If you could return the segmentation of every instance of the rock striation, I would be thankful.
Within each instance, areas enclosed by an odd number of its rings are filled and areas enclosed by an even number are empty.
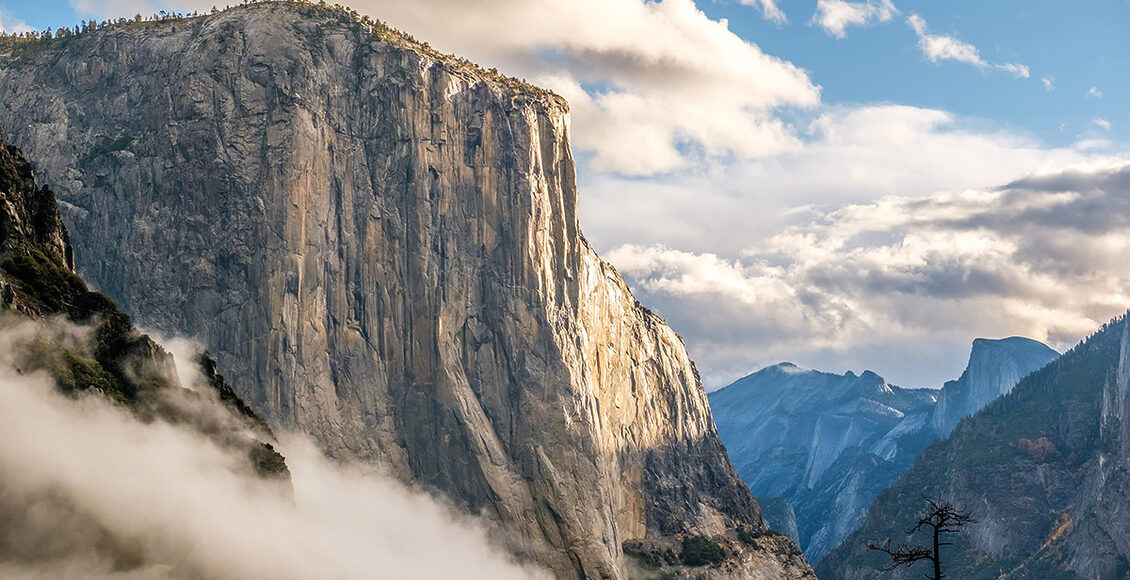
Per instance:
[[[1024,376],[1055,359],[1059,354],[1040,342],[1016,337],[998,340],[975,339],[966,369],[958,380],[947,382],[942,389],[905,389],[891,385],[872,371],[839,375],[800,368],[788,362],[765,368],[709,395],[720,438],[726,445],[738,472],[766,508],[766,521],[798,541],[810,562],[817,562],[861,524],[873,499],[907,470],[930,442],[948,435],[955,423],[1007,392]]]
[[[764,530],[758,507],[732,468],[715,430],[705,394],[681,340],[663,321],[636,302],[616,270],[601,261],[580,233],[567,107],[561,98],[436,52],[404,35],[334,9],[299,3],[255,3],[204,17],[114,25],[28,47],[11,47],[0,58],[0,125],[35,158],[46,181],[57,190],[83,274],[149,329],[194,336],[208,346],[236,391],[277,428],[307,432],[332,456],[383,462],[392,472],[501,522],[512,550],[563,577],[616,578],[627,575],[621,547],[628,540],[675,545],[682,533],[732,538],[738,526]],[[784,539],[741,551],[739,571],[763,578],[792,578],[811,571]]]
[[[929,446],[899,480],[875,499],[862,526],[818,565],[821,579],[874,579],[877,568],[890,560],[866,548],[867,542],[926,543],[926,536],[907,536],[906,531],[923,509],[923,496],[940,499],[972,511],[977,521],[952,537],[953,545],[944,547],[943,570],[947,577],[975,579],[1119,579],[1130,575],[1130,544],[1125,525],[1128,509],[1127,435],[1122,431],[1130,372],[1130,333],[1124,316],[1112,322],[1055,361],[1024,378],[1012,391],[960,423],[949,438]],[[891,572],[890,578],[917,578],[922,570]]]

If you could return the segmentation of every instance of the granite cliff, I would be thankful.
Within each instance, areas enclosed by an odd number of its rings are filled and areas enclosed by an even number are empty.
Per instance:
[[[59,197],[83,274],[149,329],[194,336],[207,345],[237,392],[276,427],[309,433],[331,456],[382,462],[398,477],[446,495],[466,509],[501,521],[510,549],[564,577],[625,577],[624,543],[663,553],[686,535],[707,535],[729,547],[725,571],[760,578],[792,578],[811,572],[787,539],[769,534],[754,545],[736,541],[737,528],[764,532],[759,509],[732,468],[715,430],[704,391],[680,339],[665,323],[635,301],[619,274],[597,256],[579,232],[567,105],[557,96],[442,54],[381,25],[336,9],[283,2],[246,5],[204,17],[106,25],[94,31],[7,49],[0,57],[0,125],[34,158]]]
[[[977,521],[952,537],[953,545],[944,548],[943,559],[945,576],[974,580],[994,578],[1042,580],[1121,579],[1130,574],[1130,538],[1126,531],[1127,497],[1127,437],[1123,431],[1130,371],[1130,337],[1124,317],[1114,321],[1057,360],[1024,378],[1012,391],[958,424],[949,438],[930,445],[900,479],[877,497],[861,527],[819,563],[821,579],[873,579],[886,556],[867,550],[866,542],[923,543],[925,537],[907,537],[906,531],[922,509],[922,497],[939,498],[972,512]],[[921,569],[888,574],[892,578],[919,578]]]
[[[1018,337],[996,340],[976,339],[965,371],[959,379],[947,382],[942,389],[906,389],[891,385],[873,371],[840,375],[799,368],[787,362],[763,369],[710,394],[710,402],[720,436],[727,447],[738,472],[765,506],[767,523],[789,534],[800,543],[809,561],[816,563],[861,524],[873,499],[907,470],[930,442],[948,435],[958,420],[973,413],[1011,389],[1024,376],[1057,358],[1059,354],[1040,342]]]

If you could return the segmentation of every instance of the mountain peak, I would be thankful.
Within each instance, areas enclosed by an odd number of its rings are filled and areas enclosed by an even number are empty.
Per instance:
[[[1125,518],[1128,506],[1126,470],[1119,451],[1128,449],[1123,421],[1114,418],[1127,408],[1120,385],[1109,379],[1122,371],[1123,319],[1119,317],[1050,365],[1029,375],[1003,397],[960,424],[951,435],[926,451],[914,465],[873,503],[859,528],[821,562],[820,579],[868,578],[874,576],[874,555],[865,545],[874,538],[903,537],[907,522],[922,508],[921,497],[944,497],[955,505],[978,508],[985,517],[962,532],[967,540],[955,545],[946,572],[953,578],[998,577],[1001,570],[1012,571],[1002,577],[1051,578],[1126,578]],[[1008,339],[1003,342],[1041,350],[1026,340]],[[1048,529],[1055,529],[1055,541],[1047,541]]]
[[[983,373],[987,371],[995,372],[1000,365],[1012,365],[1033,370],[1040,368],[1061,354],[1041,342],[1026,337],[1014,336],[1009,338],[995,339],[978,338],[973,341],[966,373]]]
[[[974,361],[988,357],[1005,356],[1020,360],[1042,359],[1046,361],[1058,357],[1060,353],[1041,342],[1029,338],[1017,336],[998,339],[977,338],[973,342],[970,354],[970,366]]]
[[[781,372],[790,374],[794,374],[810,372],[813,370],[801,367],[791,362],[781,362],[776,364],[765,367],[765,368],[761,370]]]
[[[885,381],[882,377],[873,371],[869,370],[864,370],[860,376],[861,379],[874,380]]]
[[[1001,339],[978,338],[973,341],[967,367],[959,379],[947,383],[940,394],[932,422],[937,432],[943,436],[947,435],[961,419],[974,413],[1000,396],[1007,393],[1025,376],[1059,357],[1059,353],[1041,342],[1024,337],[1015,336]]]

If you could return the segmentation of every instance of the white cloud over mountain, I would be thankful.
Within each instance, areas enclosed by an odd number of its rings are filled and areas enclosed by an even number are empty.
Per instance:
[[[1012,132],[986,129],[982,124],[941,110],[895,105],[829,107],[797,132],[804,141],[803,148],[781,155],[734,164],[714,171],[685,173],[660,179],[643,179],[594,174],[582,178],[581,221],[590,240],[602,251],[624,244],[659,244],[696,252],[711,252],[730,257],[787,225],[798,223],[812,214],[891,195],[915,197],[1004,183],[1035,171],[1085,162],[1105,145],[1100,142],[1086,142],[1077,147],[1049,148],[1034,137]]]
[[[888,359],[889,367],[877,369],[895,381],[923,370],[906,366],[926,364],[943,353],[958,361],[972,336],[1026,335],[1063,348],[1130,305],[1130,275],[1124,268],[1130,250],[1130,159],[1110,159],[1037,173],[999,188],[966,190],[921,197],[891,196],[826,212],[818,211],[729,259],[707,252],[687,252],[660,246],[623,245],[608,254],[635,289],[684,335],[702,366],[714,370],[715,385],[755,366],[796,358],[820,369],[838,361]],[[953,378],[954,369],[941,364],[936,379]],[[915,352],[929,344],[936,352]]]
[[[494,544],[487,521],[464,514],[420,490],[407,487],[375,467],[330,462],[304,438],[285,438],[282,446],[293,477],[293,495],[288,487],[253,476],[246,454],[222,448],[192,428],[152,419],[141,420],[101,396],[63,396],[44,373],[23,373],[25,354],[41,347],[42,322],[18,321],[10,316],[0,319],[0,474],[0,511],[6,524],[0,537],[0,578],[27,580],[83,579],[88,580],[168,580],[188,578],[238,578],[250,580],[302,580],[314,578],[451,578],[523,580],[549,578],[544,572],[516,563]],[[92,329],[62,329],[78,337],[88,336]],[[216,413],[212,405],[192,411]]]
[[[586,136],[578,144],[593,154],[593,169],[629,174],[654,174],[689,168],[706,159],[731,157],[746,158],[777,154],[800,146],[792,128],[773,113],[780,107],[812,107],[819,104],[819,89],[802,69],[771,56],[729,31],[726,21],[712,21],[689,0],[646,2],[639,0],[541,0],[518,3],[500,0],[470,4],[453,0],[406,3],[389,0],[367,0],[361,4],[392,23],[422,37],[435,38],[437,45],[511,72],[558,91],[571,100],[575,133]],[[435,19],[437,11],[452,17]]]
[[[1118,270],[1130,251],[1097,228],[1093,247],[1107,247],[1108,260],[1089,260],[1086,244],[1078,255],[1053,254],[1049,244],[1035,245],[1042,232],[1069,245],[1070,238],[1050,224],[1053,213],[1021,212],[1025,204],[1058,202],[1064,192],[1003,193],[995,187],[1029,175],[1094,174],[1106,193],[1087,199],[1117,214],[1117,192],[1130,189],[1130,184],[1101,177],[1126,164],[1130,157],[1108,154],[1118,146],[1090,139],[1065,148],[1049,148],[1033,137],[1005,131],[986,131],[981,123],[936,110],[894,105],[829,108],[801,132],[806,147],[788,154],[738,164],[721,171],[658,181],[597,176],[583,183],[582,220],[589,239],[629,280],[639,299],[665,317],[684,338],[708,385],[717,386],[764,365],[789,360],[811,367],[838,371],[871,368],[906,386],[936,386],[959,374],[972,338],[1022,334],[1064,347],[1128,304],[1119,283],[1128,282]],[[944,216],[990,216],[1000,222],[1015,211],[1015,221],[982,229],[958,225]],[[1079,215],[1086,203],[1056,205],[1063,215]],[[1076,272],[1065,270],[1078,257]],[[1091,278],[1115,282],[1091,285]],[[1055,295],[1076,296],[1066,303]],[[1023,233],[1003,228],[1028,227]],[[1085,220],[1075,229],[1083,236]]]

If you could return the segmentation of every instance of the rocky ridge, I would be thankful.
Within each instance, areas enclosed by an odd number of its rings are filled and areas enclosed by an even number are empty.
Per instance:
[[[1012,388],[1021,378],[1057,357],[1059,353],[1036,341],[1017,337],[998,340],[975,339],[966,369],[959,380],[947,382],[942,389],[906,389],[891,385],[872,371],[839,375],[798,368],[788,362],[768,367],[709,395],[718,429],[740,475],[767,509],[767,522],[783,531],[795,530],[795,536],[810,561],[817,562],[861,524],[873,499],[907,470],[929,442],[947,436],[957,420],[976,411]]]
[[[731,540],[740,526],[764,531],[758,507],[732,469],[717,436],[701,384],[678,335],[634,300],[621,277],[598,257],[580,234],[566,104],[559,97],[449,59],[336,10],[305,3],[256,3],[197,18],[115,25],[0,56],[0,125],[37,160],[45,180],[56,188],[83,273],[147,326],[163,332],[194,335],[210,348],[236,391],[275,426],[309,433],[332,456],[383,462],[398,477],[446,495],[468,510],[500,520],[512,550],[563,577],[616,578],[628,574],[621,548],[628,540],[667,545],[690,533]],[[793,578],[811,571],[781,538],[733,549],[735,570],[765,578]]]
[[[876,498],[862,527],[819,563],[821,579],[872,579],[885,557],[866,548],[866,542],[922,543],[924,538],[908,537],[904,532],[922,508],[922,497],[938,498],[972,511],[977,521],[955,536],[942,555],[946,577],[976,579],[1080,580],[1084,578],[1117,579],[1130,574],[1130,547],[1124,524],[1128,511],[1126,437],[1122,430],[1130,363],[1130,338],[1125,317],[1116,319],[1063,356],[1023,379],[1012,391],[960,423],[949,438],[930,445],[900,479]],[[889,578],[917,578],[922,571],[904,570],[889,574]]]

